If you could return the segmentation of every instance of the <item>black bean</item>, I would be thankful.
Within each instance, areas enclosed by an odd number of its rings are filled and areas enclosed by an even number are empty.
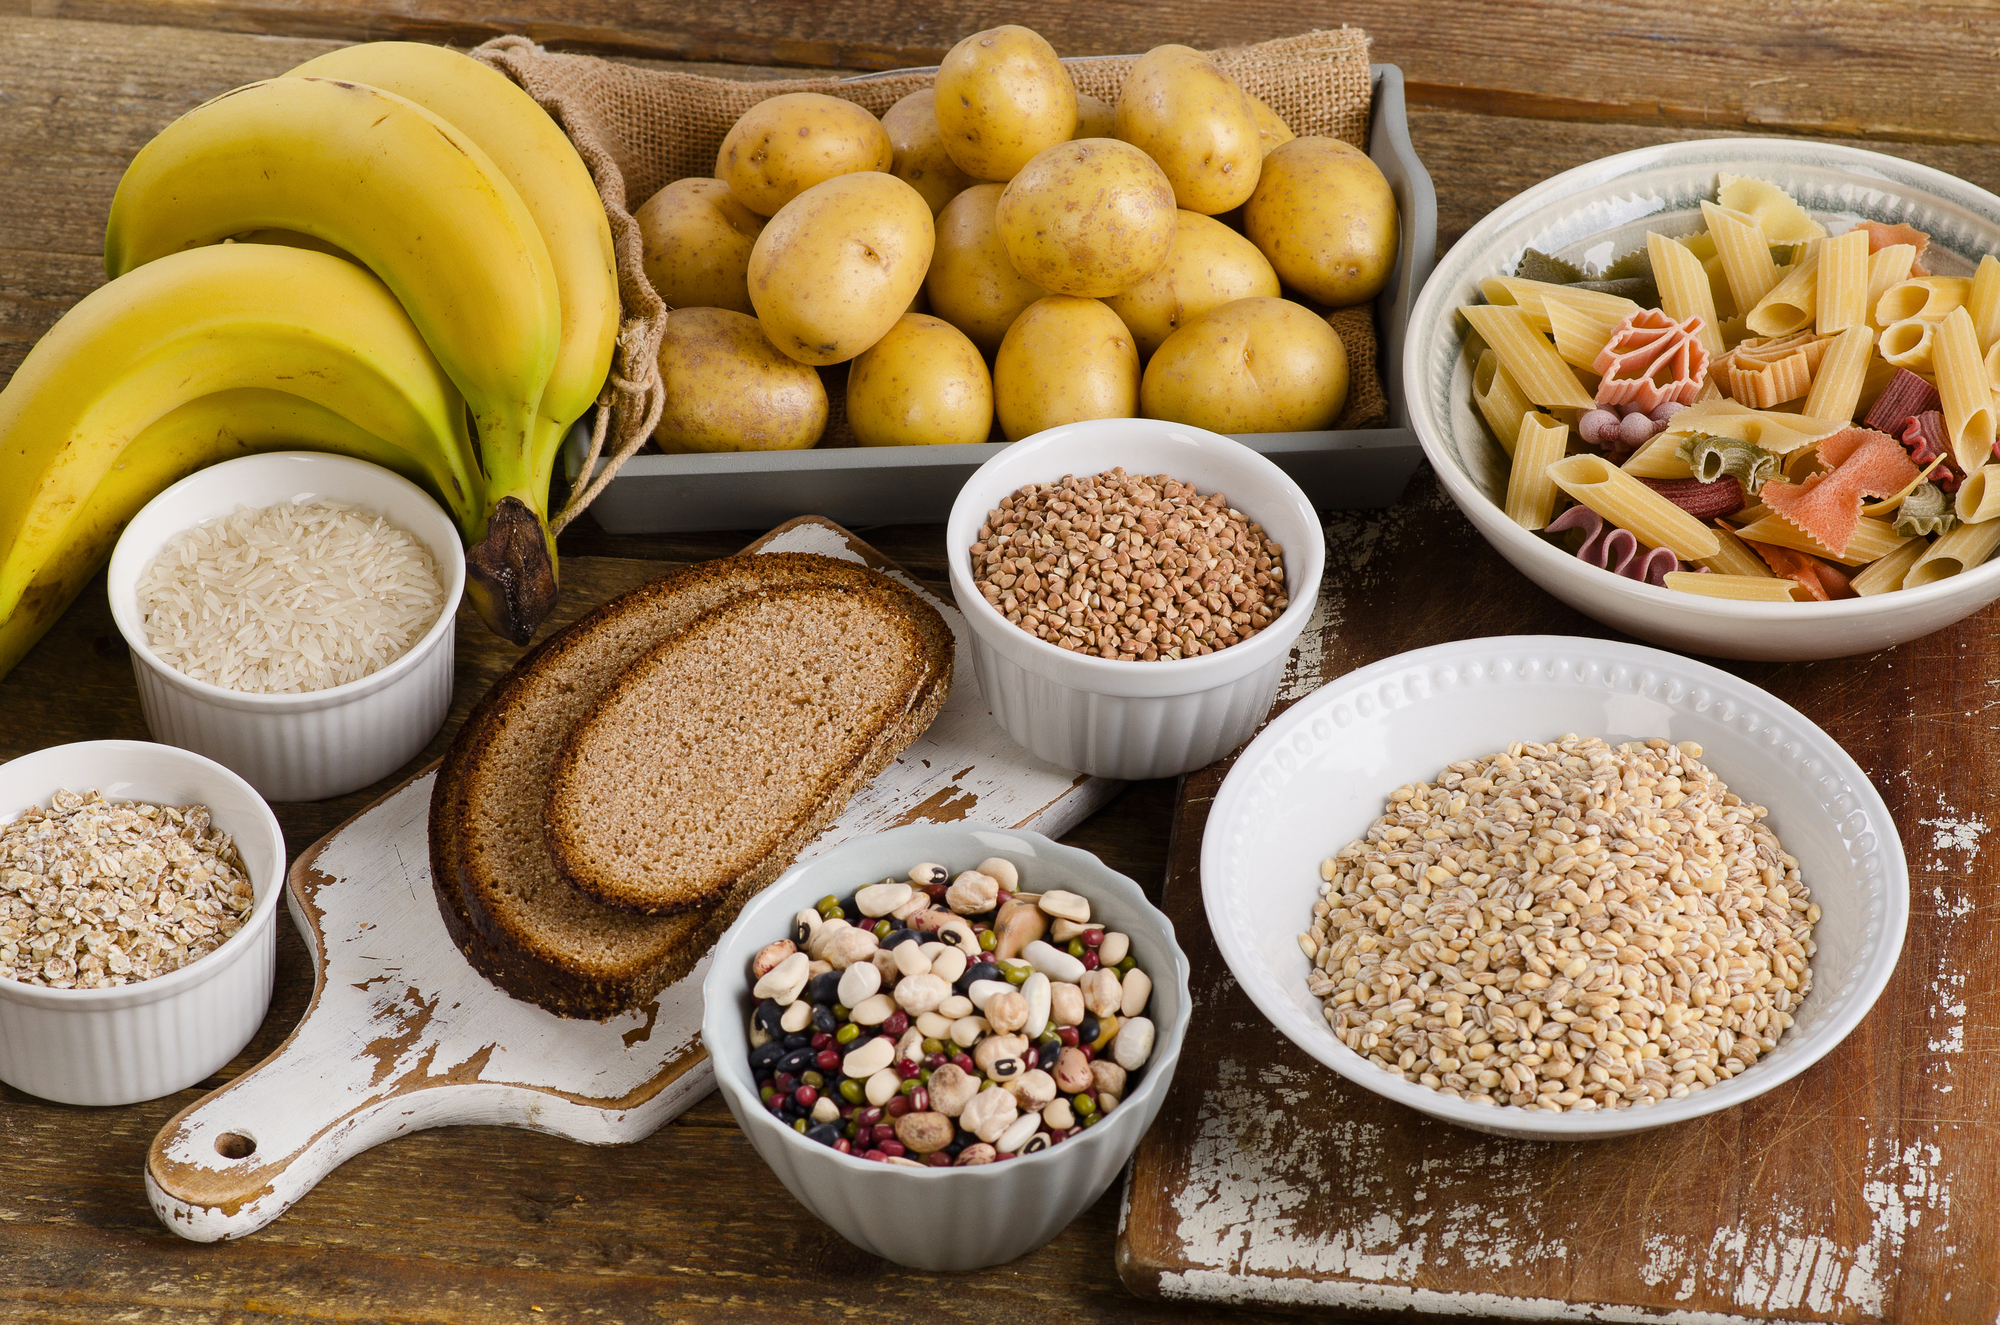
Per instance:
[[[838,1003],[838,987],[842,973],[835,971],[830,971],[810,979],[805,990],[805,997],[813,1004],[830,1007]]]
[[[954,992],[965,996],[974,980],[996,980],[1001,978],[999,967],[987,961],[979,961],[970,964],[953,986]]]
[[[1086,1011],[1082,1021],[1078,1027],[1079,1043],[1085,1045],[1094,1044],[1101,1030],[1099,1019],[1095,1014]]]
[[[817,1052],[810,1049],[808,1041],[808,1047],[799,1048],[787,1053],[777,1064],[776,1070],[796,1076],[814,1067]]]
[[[841,916],[852,924],[861,924],[863,919],[856,894],[851,894],[840,901]]]
[[[1042,1044],[1037,1047],[1037,1065],[1039,1069],[1046,1071],[1052,1070],[1060,1055],[1062,1044],[1058,1041]]]
[[[811,1040],[811,1035],[804,1032],[783,1035],[783,1042],[787,1050],[794,1050],[803,1048],[809,1045]]]
[[[916,930],[907,928],[894,930],[880,940],[880,946],[884,949],[891,949],[905,942],[920,942],[922,937]]]
[[[837,1122],[820,1124],[810,1128],[805,1134],[808,1139],[832,1148],[842,1135],[841,1125]]]
[[[831,1034],[837,1030],[838,1022],[832,1011],[831,1006],[817,1005],[813,1008],[812,1017],[812,1025],[817,1032]]]
[[[952,1143],[953,1151],[960,1150],[967,1146],[978,1144],[979,1140],[976,1135],[962,1128],[957,1128]]]
[[[754,1023],[767,1035],[774,1039],[781,1039],[785,1033],[781,1024],[782,1010],[774,1000],[766,999],[758,1003],[753,1014]]]
[[[785,1056],[786,1051],[780,1041],[772,1041],[752,1050],[748,1057],[752,1072],[766,1077],[776,1070],[776,1063]]]

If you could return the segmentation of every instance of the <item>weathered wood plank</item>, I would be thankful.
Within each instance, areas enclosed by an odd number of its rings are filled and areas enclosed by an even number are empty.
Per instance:
[[[671,0],[569,0],[522,15],[497,14],[477,0],[437,0],[421,8],[346,0],[33,0],[36,14],[350,40],[396,37],[472,43],[512,30],[564,48],[676,59],[830,67],[888,68],[935,63],[957,38],[999,22],[1018,22],[1039,30],[1066,55],[1128,52],[1167,42],[1216,47],[1289,35],[1312,23],[1355,23],[1374,35],[1376,58],[1403,65],[1413,101],[1445,108],[1554,119],[1659,123],[1949,142],[2000,142],[2000,126],[1987,107],[2000,14],[1987,6],[1916,7],[1880,0],[1829,7],[1745,5],[1705,0],[1675,8],[1670,22],[1653,6],[1548,0],[1496,9],[1477,0],[1411,5],[1388,0],[1355,0],[1335,13],[1305,13],[1282,0],[1125,2],[1082,6],[1044,0],[996,6],[980,0],[916,6],[881,0],[842,5],[834,24],[816,7],[728,0],[693,11]]]

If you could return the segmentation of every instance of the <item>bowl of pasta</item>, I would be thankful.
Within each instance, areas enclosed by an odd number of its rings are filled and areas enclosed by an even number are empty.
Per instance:
[[[2000,466],[1993,460],[2000,382],[2000,199],[1946,173],[1863,150],[1794,140],[1718,139],[1645,148],[1581,166],[1528,189],[1483,219],[1441,260],[1413,310],[1403,367],[1413,425],[1444,488],[1496,550],[1546,590],[1615,629],[1680,650],[1739,659],[1802,660],[1867,653],[1936,631],[2000,597]]]

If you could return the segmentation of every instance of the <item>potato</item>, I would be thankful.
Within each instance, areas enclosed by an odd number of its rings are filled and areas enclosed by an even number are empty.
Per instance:
[[[1153,48],[1134,64],[1123,86],[1117,109],[1117,137],[1142,149],[1158,163],[1170,181],[1178,207],[1210,215],[1230,210],[1247,200],[1257,184],[1262,156],[1255,113],[1241,88],[1205,56],[1185,46],[1170,45]]]
[[[1094,96],[1079,93],[1077,99],[1077,119],[1076,126],[1071,136],[1073,140],[1098,137],[1109,138],[1116,136],[1116,107]]]
[[[1140,387],[1140,409],[1145,417],[1171,420],[1223,433],[1312,431],[1330,428],[1345,405],[1349,382],[1347,355],[1340,337],[1325,320],[1296,303],[1278,298],[1254,297],[1231,302],[1202,315],[1171,335],[1153,356]]]
[[[911,186],[889,174],[869,171],[838,176],[807,189],[770,219],[752,250],[748,271],[750,298],[774,345],[799,362],[820,365],[845,362],[877,342],[905,312],[921,287],[933,251],[935,226],[927,204]]]
[[[861,446],[889,446],[986,442],[990,435],[993,412],[992,380],[980,352],[963,333],[937,317],[905,314],[882,339],[851,362],[846,389],[846,421]]]
[[[711,307],[752,314],[747,283],[748,258],[766,220],[738,202],[728,185],[716,179],[686,178],[664,186],[634,213],[642,238],[642,265],[646,276],[669,308]]]
[[[1007,25],[966,36],[947,54],[935,79],[937,120],[948,153],[961,169],[978,180],[1009,181],[1035,154],[1072,137],[1077,111],[1075,85],[1048,42],[1027,27]]]
[[[1130,289],[1159,270],[1171,250],[1175,229],[1173,190],[1159,167],[1137,148],[1114,139],[1085,139],[1058,145],[1039,154],[1005,187],[995,212],[995,227],[1017,272],[1055,293],[1085,297],[1109,296]]]
[[[1124,324],[1100,300],[1054,295],[1033,303],[1010,327],[994,361],[993,380],[995,407],[1004,435],[1011,442],[1063,423],[1095,418],[1133,417],[1137,406],[1140,372],[1136,349]]]
[[[922,89],[899,100],[883,117],[882,123],[889,136],[895,157],[889,171],[916,189],[924,198],[935,217],[953,197],[978,182],[957,167],[946,151],[936,123],[933,89]]]
[[[893,146],[884,125],[864,108],[838,98],[814,93],[793,93],[772,97],[751,107],[727,133],[718,154],[716,177],[727,183],[739,201],[753,212],[769,217],[806,190],[828,179],[854,172],[887,172],[893,163]]]
[[[828,398],[817,371],[779,352],[755,318],[725,308],[679,308],[668,315],[658,358],[666,402],[654,435],[662,449],[671,453],[786,450],[810,448],[821,438],[828,416]]]
[[[1297,137],[1288,124],[1262,99],[1246,92],[1245,96],[1250,103],[1257,125],[1261,152],[1267,156],[1275,147]]]
[[[1349,145],[1327,137],[1301,137],[1280,145],[1265,159],[1262,176],[1243,213],[1245,232],[1270,261],[1283,284],[1330,307],[1344,307],[1370,300],[1387,282],[1398,257],[1399,221],[1396,201],[1383,174],[1368,157]]]
[[[980,184],[955,197],[937,218],[935,251],[924,286],[933,313],[966,334],[985,354],[996,352],[1010,325],[1024,309],[1050,292],[1017,273],[994,226],[994,213],[1005,186],[999,184]]]
[[[1174,331],[1211,309],[1236,300],[1258,296],[1275,297],[1281,292],[1278,278],[1255,244],[1214,218],[1181,209],[1177,214],[1176,236],[1166,264],[1149,279],[1105,301],[1131,331],[1142,359],[1150,358]]]

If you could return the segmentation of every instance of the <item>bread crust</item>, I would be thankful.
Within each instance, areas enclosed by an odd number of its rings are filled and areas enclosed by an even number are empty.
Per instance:
[[[677,571],[608,602],[523,656],[474,708],[439,768],[429,809],[433,887],[447,931],[475,969],[512,994],[566,1017],[605,1019],[642,1004],[693,968],[742,907],[935,717],[950,687],[954,643],[948,626],[921,598],[884,576],[849,562],[800,552],[727,558]],[[499,739],[531,716],[525,707],[559,671],[572,674],[566,691],[594,704],[627,668],[707,611],[768,587],[833,585],[859,592],[888,592],[911,609],[928,667],[900,721],[889,726],[848,773],[838,778],[821,806],[766,857],[703,906],[671,917],[645,917],[605,907],[571,890],[563,905],[642,940],[624,945],[614,961],[572,951],[533,924],[534,905],[505,896],[509,870],[496,843],[482,840],[473,822],[475,801],[504,792],[504,771],[495,766]],[[587,654],[623,631],[625,652],[597,662]]]

